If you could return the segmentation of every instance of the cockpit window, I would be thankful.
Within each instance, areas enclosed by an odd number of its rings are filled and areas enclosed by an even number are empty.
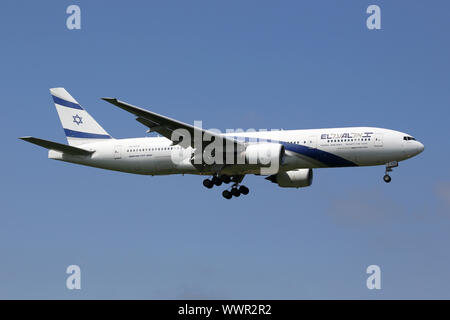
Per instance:
[[[405,141],[416,140],[414,137],[408,136],[404,136],[403,138]]]

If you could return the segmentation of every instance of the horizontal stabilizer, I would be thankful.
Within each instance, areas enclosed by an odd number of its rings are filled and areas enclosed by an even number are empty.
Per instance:
[[[81,155],[86,156],[90,155],[95,151],[90,151],[76,147],[58,143],[33,137],[21,137],[20,139],[37,145],[43,147],[47,149],[53,150],[68,154],[75,155]]]

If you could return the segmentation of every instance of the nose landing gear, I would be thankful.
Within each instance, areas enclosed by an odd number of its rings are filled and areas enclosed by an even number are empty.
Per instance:
[[[392,161],[386,164],[385,174],[383,178],[383,180],[387,183],[391,182],[392,179],[391,178],[389,174],[389,172],[392,172],[392,168],[398,167],[398,162],[396,161]]]

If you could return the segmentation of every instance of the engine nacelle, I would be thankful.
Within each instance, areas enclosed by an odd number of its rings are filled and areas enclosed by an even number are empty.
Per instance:
[[[276,143],[259,143],[255,144],[251,144],[246,147],[245,154],[245,164],[255,165],[261,168],[261,174],[275,174],[279,172],[279,169],[283,162],[285,154],[285,150],[283,145]]]
[[[284,172],[280,172],[275,175],[272,175],[266,178],[268,180],[274,183],[277,183],[281,187],[285,187],[289,188],[290,187],[294,188],[307,187],[312,184],[313,176],[313,169],[298,169]]]

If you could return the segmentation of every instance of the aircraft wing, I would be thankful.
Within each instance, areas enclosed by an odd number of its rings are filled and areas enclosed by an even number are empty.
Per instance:
[[[149,128],[149,132],[157,132],[163,136],[185,148],[190,146],[194,149],[202,143],[203,148],[213,140],[222,139],[222,145],[224,149],[228,146],[233,145],[235,151],[243,148],[244,143],[229,137],[197,127],[141,108],[137,107],[121,101],[115,98],[101,98],[104,100],[116,106],[137,116],[136,120]],[[188,138],[191,138],[186,141],[186,134],[183,134],[183,129],[189,133]],[[194,139],[201,139],[201,141],[194,142]]]

